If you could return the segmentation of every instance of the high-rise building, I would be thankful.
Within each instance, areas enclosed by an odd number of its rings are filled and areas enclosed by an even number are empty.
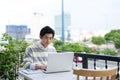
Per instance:
[[[6,33],[16,39],[26,38],[25,37],[26,34],[30,34],[30,29],[28,29],[26,25],[6,25]]]
[[[35,36],[32,38],[39,39],[39,33],[42,27],[43,27],[44,21],[44,17],[43,13],[34,13],[31,19],[30,25],[31,31],[31,35]]]
[[[55,28],[56,36],[57,36],[61,38],[62,36],[62,15],[56,15],[54,21],[55,19],[54,23],[55,21]],[[68,37],[66,36],[71,34],[67,32],[71,32],[69,31],[69,27],[71,26],[71,15],[67,13],[65,13],[64,16],[64,32],[68,34],[64,36],[66,37],[64,38],[66,38]]]

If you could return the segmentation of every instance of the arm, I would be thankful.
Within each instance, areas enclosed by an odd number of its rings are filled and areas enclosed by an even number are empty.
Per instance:
[[[33,70],[41,69],[46,69],[48,67],[46,65],[40,62],[41,63],[34,63],[33,59],[34,57],[32,48],[28,47],[25,52],[24,61],[24,68],[27,69],[35,69]]]
[[[30,66],[32,62],[33,64],[33,53],[31,48],[29,47],[27,48],[26,49],[24,56],[24,61],[23,65],[24,63],[24,68],[27,69],[29,68],[30,70]]]

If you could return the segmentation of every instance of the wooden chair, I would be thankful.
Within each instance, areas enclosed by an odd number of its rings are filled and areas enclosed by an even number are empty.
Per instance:
[[[92,76],[92,79],[90,80],[104,80],[102,79],[107,80],[115,80],[116,78],[117,68],[115,67],[116,68],[106,69],[99,70],[87,69],[75,69],[73,70],[73,74],[77,75],[77,80],[80,80],[80,76],[81,76],[85,77],[85,80],[89,80],[89,76],[91,78]]]

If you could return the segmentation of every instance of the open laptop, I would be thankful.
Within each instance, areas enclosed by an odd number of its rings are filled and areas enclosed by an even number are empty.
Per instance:
[[[54,53],[48,54],[48,56],[47,69],[43,72],[48,73],[60,72],[67,71],[71,71],[72,70],[72,66],[74,53],[72,52],[64,52],[60,53]]]

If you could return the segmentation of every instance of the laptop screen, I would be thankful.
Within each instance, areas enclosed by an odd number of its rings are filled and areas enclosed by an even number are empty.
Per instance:
[[[72,66],[74,53],[72,52],[64,52],[60,53],[54,53],[48,54],[48,59],[47,66],[47,70],[45,71],[46,73],[57,72],[70,71],[72,70]]]

